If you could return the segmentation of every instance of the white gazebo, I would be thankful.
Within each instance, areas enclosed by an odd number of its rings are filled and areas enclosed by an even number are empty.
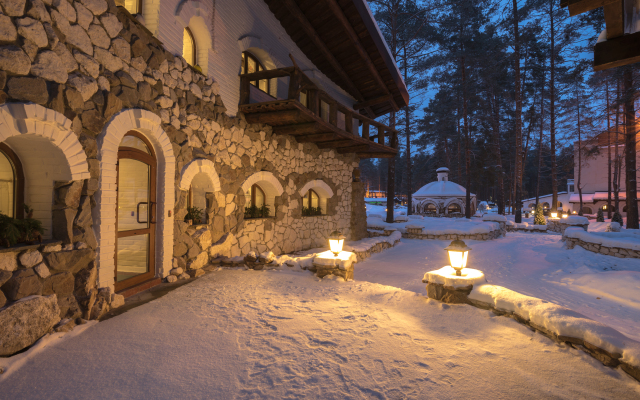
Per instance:
[[[445,167],[437,169],[437,181],[429,183],[421,188],[412,195],[413,209],[414,213],[419,214],[428,214],[450,216],[465,214],[466,189],[462,186],[448,180],[449,169]],[[471,214],[473,215],[476,210],[476,195],[471,192]]]

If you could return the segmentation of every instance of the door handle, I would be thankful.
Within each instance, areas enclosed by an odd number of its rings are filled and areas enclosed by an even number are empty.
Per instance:
[[[148,215],[145,221],[141,221],[140,218],[140,206],[144,204],[149,204],[146,202],[139,202],[137,205],[136,213],[136,217],[137,223],[147,223],[148,221]],[[150,210],[147,210],[147,214],[149,211]]]

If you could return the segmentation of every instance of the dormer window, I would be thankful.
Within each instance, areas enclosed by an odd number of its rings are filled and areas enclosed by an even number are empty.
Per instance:
[[[258,60],[255,56],[248,52],[242,52],[242,59],[241,74],[248,74],[262,71],[266,70],[262,64]],[[249,82],[253,85],[257,87],[262,91],[266,93],[270,93],[270,84],[269,79],[263,79]]]

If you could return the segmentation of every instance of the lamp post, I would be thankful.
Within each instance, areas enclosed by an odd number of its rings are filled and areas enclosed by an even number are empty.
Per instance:
[[[461,272],[466,266],[468,257],[468,253],[471,248],[466,245],[464,241],[460,240],[453,240],[448,247],[444,248],[447,250],[451,266],[456,272],[456,276],[462,276]]]
[[[340,252],[341,252],[344,244],[345,236],[340,233],[342,232],[337,231],[333,231],[330,235],[328,239],[329,241],[329,245],[331,252],[333,252],[336,257],[337,257]]]

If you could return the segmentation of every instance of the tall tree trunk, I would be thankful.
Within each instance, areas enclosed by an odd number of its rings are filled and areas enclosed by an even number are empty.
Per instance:
[[[388,165],[387,193],[387,215],[386,222],[390,223],[394,222],[395,191],[395,157],[387,159]],[[389,126],[393,129],[395,129],[395,113],[393,110],[390,114],[389,122]],[[390,145],[394,147],[394,139],[395,135],[390,136]]]
[[[517,0],[513,0],[514,47],[514,51],[515,91],[515,100],[516,104],[515,117],[515,136],[516,141],[515,170],[515,223],[522,223],[521,204],[521,198],[522,182],[521,178],[522,172],[522,122],[521,120],[522,108],[520,66],[520,52],[519,31],[518,8]]]
[[[558,198],[558,194],[556,155],[555,118],[555,45],[554,5],[555,7],[556,0],[549,0],[550,8],[549,14],[550,18],[550,140],[552,187],[552,205],[551,210],[556,212]]]
[[[471,213],[470,186],[471,182],[470,175],[470,154],[469,131],[467,100],[466,74],[465,71],[465,61],[463,56],[461,59],[461,68],[463,91],[463,117],[465,140],[465,159],[466,181],[465,210],[465,217],[469,220],[471,217]]]
[[[543,70],[543,79],[541,93],[541,105],[540,126],[540,130],[538,144],[538,161],[537,170],[536,193],[536,202],[535,200],[536,209],[539,202],[539,193],[541,173],[542,144],[543,133],[544,127],[544,97],[545,79],[544,68]]]
[[[616,84],[616,105],[615,140],[614,172],[613,184],[614,188],[614,205],[616,212],[620,213],[619,204],[620,176],[621,166],[619,154],[619,126],[620,106],[619,108],[620,100],[620,83],[618,78]]]
[[[491,92],[491,102],[493,111],[492,113],[493,119],[492,117],[493,136],[492,134],[496,170],[497,174],[498,186],[497,200],[498,204],[498,214],[503,215],[505,211],[504,180],[504,171],[502,165],[500,139],[500,124],[498,96],[496,94],[492,85]]]
[[[636,137],[635,114],[634,100],[635,96],[635,89],[633,85],[633,74],[631,68],[627,67],[623,72],[624,90],[624,102],[625,124],[626,129],[625,136],[625,164],[626,186],[627,224],[627,229],[639,229],[637,194],[636,169]]]
[[[577,111],[577,118],[578,140],[578,171],[577,186],[579,194],[579,202],[580,210],[579,215],[583,215],[583,200],[581,182],[581,164],[582,166],[581,159],[582,150],[581,137],[581,131],[580,108],[580,100],[579,93],[580,92],[576,91]]]
[[[411,142],[410,119],[410,115],[409,104],[405,108],[405,123],[406,145],[406,157],[407,169],[406,173],[407,179],[406,194],[407,192],[407,215],[412,215],[412,175],[411,152]],[[405,45],[403,54],[404,58],[404,79],[406,83],[408,80],[408,61],[406,51],[406,47]]]
[[[607,139],[608,161],[608,186],[607,209],[607,218],[610,220],[612,217],[611,205],[612,189],[612,176],[611,149],[611,138],[610,115],[609,90],[609,81],[608,76],[605,82],[606,96],[606,107],[607,129]]]

